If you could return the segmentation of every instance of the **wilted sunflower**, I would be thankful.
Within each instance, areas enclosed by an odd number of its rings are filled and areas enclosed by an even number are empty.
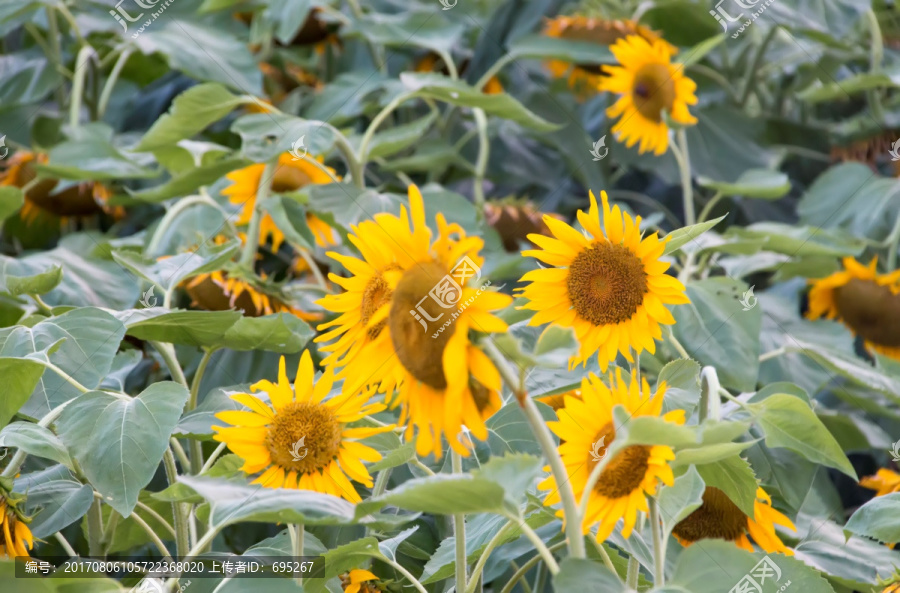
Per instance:
[[[608,375],[609,387],[591,372],[582,380],[581,389],[582,399],[566,396],[564,406],[558,413],[558,421],[548,422],[548,426],[561,440],[559,450],[577,501],[581,499],[593,468],[602,460],[616,436],[612,409],[621,404],[633,417],[660,416],[666,389],[664,381],[653,395],[646,380],[638,381],[633,371],[629,382],[623,379],[621,368]],[[591,492],[582,528],[586,535],[594,525],[598,525],[596,540],[601,542],[607,539],[620,519],[624,519],[623,537],[629,537],[636,521],[638,511],[648,512],[646,496],[655,494],[660,481],[671,486],[675,479],[667,461],[674,459],[673,449],[667,446],[632,445],[625,448],[609,461]],[[547,506],[560,502],[556,479],[551,475],[537,486],[550,492],[544,501]],[[664,420],[677,424],[684,424],[684,410],[674,410],[662,416]]]
[[[332,182],[332,177],[317,167],[302,159],[295,159],[289,152],[280,156],[274,175],[271,188],[274,194],[294,191],[311,184],[327,184]],[[226,177],[233,183],[222,192],[233,204],[241,206],[241,212],[237,224],[244,225],[250,222],[256,204],[256,196],[265,166],[264,164],[255,164],[229,173]],[[262,216],[259,242],[264,242],[267,238],[271,238],[273,251],[277,251],[284,240],[284,234],[278,229],[270,215],[267,213]]]
[[[629,35],[637,35],[652,43],[658,42],[665,43],[655,31],[630,20],[614,20],[577,15],[572,17],[561,16],[547,21],[544,28],[544,35],[567,40],[593,43],[600,46],[608,46]],[[602,64],[573,64],[560,60],[550,60],[546,63],[551,75],[557,78],[567,78],[570,87],[578,92],[579,96],[583,97],[597,91],[601,81],[607,75]],[[667,44],[672,55],[678,52],[676,47]]]
[[[373,593],[382,590],[373,584],[367,583],[370,581],[375,581],[379,580],[378,576],[367,570],[359,569],[354,569],[345,574],[340,576],[342,587],[345,593]]]
[[[341,294],[327,296],[316,302],[327,310],[341,314],[334,320],[319,326],[319,330],[334,328],[316,339],[330,343],[320,349],[330,353],[324,364],[343,367],[338,376],[345,379],[344,388],[352,393],[368,385],[376,385],[390,397],[399,388],[398,398],[392,402],[402,406],[400,423],[407,425],[407,439],[417,428],[416,447],[419,455],[442,454],[441,438],[445,433],[451,446],[464,456],[469,452],[457,438],[464,423],[480,441],[488,437],[484,421],[500,408],[500,375],[488,357],[469,340],[469,329],[481,332],[506,332],[507,324],[489,312],[509,305],[511,297],[473,286],[471,277],[483,263],[478,253],[484,243],[478,237],[467,237],[460,225],[447,223],[442,213],[437,215],[438,237],[434,240],[426,222],[422,195],[416,186],[409,186],[410,215],[404,206],[399,216],[383,213],[354,227],[349,239],[359,250],[363,259],[328,253],[353,275],[347,279],[333,274],[329,277],[347,291]]]
[[[616,206],[610,209],[606,192],[601,192],[604,217],[602,227],[595,197],[591,192],[589,212],[578,211],[577,217],[586,234],[548,215],[544,219],[555,238],[529,234],[529,239],[543,249],[522,251],[523,255],[534,257],[555,267],[529,271],[521,279],[531,283],[520,291],[529,302],[522,307],[536,312],[529,323],[534,326],[549,322],[573,328],[580,343],[580,353],[570,359],[570,368],[585,361],[596,351],[602,371],[619,351],[632,362],[630,350],[655,352],[655,340],[661,338],[660,324],[673,324],[675,319],[664,305],[689,303],[684,286],[675,278],[666,274],[669,264],[659,260],[666,244],[654,234],[642,239],[639,227],[641,218],[633,219]]]
[[[882,496],[900,491],[900,474],[891,470],[885,468],[881,468],[872,476],[865,477],[860,481],[860,485],[868,489],[875,490],[877,496]]]
[[[774,525],[777,524],[796,532],[796,528],[789,518],[771,506],[770,496],[761,488],[757,488],[756,497],[754,504],[754,517],[748,517],[720,489],[713,487],[705,487],[701,506],[676,525],[673,530],[673,534],[682,545],[688,546],[702,539],[722,539],[734,542],[737,546],[751,552],[755,551],[748,536],[767,553],[779,552],[788,555],[793,555],[793,551],[785,546],[776,533]]]
[[[620,65],[607,67],[608,76],[599,83],[600,90],[620,94],[619,99],[605,111],[610,118],[621,117],[612,129],[618,139],[630,147],[640,140],[639,153],[653,151],[657,156],[665,153],[668,147],[669,129],[662,116],[665,112],[671,120],[683,125],[695,124],[698,120],[688,112],[688,106],[698,103],[695,95],[696,83],[684,75],[682,65],[671,63],[671,48],[664,41],[649,41],[638,35],[632,35],[617,42],[610,48]]]
[[[29,556],[29,551],[33,548],[34,538],[27,524],[30,520],[21,511],[18,507],[22,502],[23,498],[12,494],[9,489],[0,482],[0,557],[6,556],[11,558],[19,556]]]
[[[237,276],[230,276],[226,271],[216,271],[197,275],[185,284],[185,289],[191,297],[193,305],[206,311],[220,311],[234,309],[242,310],[246,316],[256,317],[278,313],[289,313],[307,321],[317,321],[323,317],[320,313],[305,312],[284,302],[281,296],[261,283]],[[259,276],[264,282],[267,276],[263,273]]]
[[[382,455],[357,441],[390,430],[395,426],[348,428],[347,424],[383,410],[384,404],[368,403],[370,394],[344,394],[326,399],[334,383],[334,373],[329,369],[315,382],[313,362],[308,351],[304,351],[301,357],[293,389],[285,373],[285,358],[281,356],[277,385],[264,379],[251,386],[251,392],[262,391],[268,394],[270,404],[249,393],[232,394],[231,398],[247,407],[250,411],[226,411],[216,414],[217,419],[230,423],[230,427],[214,426],[216,440],[223,442],[245,462],[241,469],[248,474],[263,472],[254,482],[269,488],[284,488],[310,490],[337,496],[357,504],[361,499],[347,477],[372,488],[372,478],[361,461],[379,461]]]
[[[809,307],[807,317],[814,320],[823,317],[839,320],[853,332],[864,340],[866,347],[896,360],[900,360],[900,270],[882,275],[877,274],[877,258],[873,258],[867,267],[850,257],[843,259],[844,270],[821,279],[810,281],[813,285],[809,293]]]
[[[503,201],[487,202],[484,206],[484,214],[486,222],[499,234],[505,250],[509,252],[519,251],[521,242],[526,241],[528,235],[534,233],[550,236],[550,230],[542,219],[548,215],[556,218],[563,219],[561,215],[554,213],[543,213],[537,210],[533,204],[526,200],[504,199]]]

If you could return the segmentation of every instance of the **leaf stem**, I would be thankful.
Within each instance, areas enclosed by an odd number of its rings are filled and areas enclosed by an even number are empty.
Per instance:
[[[172,378],[177,382],[187,388],[188,384],[182,369],[178,361],[173,345],[169,343],[154,341],[148,341],[157,351],[161,356],[165,362]]]
[[[473,112],[479,136],[479,151],[475,171],[473,193],[475,203],[480,215],[483,213],[485,203],[484,186],[483,188],[490,150],[490,141],[488,135],[488,124],[486,116],[483,110],[475,108]]]
[[[706,221],[713,208],[724,196],[722,192],[717,192],[704,206],[701,210],[698,218],[698,222],[702,222]]]
[[[543,555],[536,554],[517,569],[510,579],[503,588],[500,593],[511,593],[516,584],[525,576],[530,569],[536,565],[539,561],[543,559]],[[548,550],[552,552],[565,546],[567,542],[560,542],[548,547]]]
[[[145,250],[146,255],[152,258],[156,256],[165,233],[171,226],[174,221],[182,212],[195,205],[200,204],[204,204],[212,207],[221,213],[225,222],[229,226],[233,236],[238,236],[237,229],[218,203],[210,197],[205,195],[193,195],[177,200],[175,203],[166,213],[162,218],[154,231],[150,242]]]
[[[85,81],[88,69],[88,64],[95,51],[89,44],[85,44],[79,51],[76,58],[73,82],[70,98],[69,111],[69,124],[72,129],[79,127],[80,117],[80,112],[84,93]]]
[[[99,99],[97,111],[99,119],[102,118],[106,111],[114,88],[122,71],[130,56],[133,52],[131,48],[125,48],[119,55],[104,85]]]
[[[412,574],[401,565],[388,557],[380,555],[375,556],[375,558],[390,565],[399,572],[421,593],[429,593],[424,587],[419,580],[415,578]]]
[[[666,546],[663,540],[662,531],[659,515],[658,503],[655,496],[651,496],[648,501],[649,509],[649,518],[651,525],[654,553],[654,587],[662,587],[665,583],[665,564]]]
[[[676,133],[677,143],[671,145],[672,151],[678,164],[682,188],[683,205],[685,218],[685,225],[689,226],[696,223],[691,174],[690,160],[686,132],[684,128],[679,128]]]
[[[466,573],[467,567],[465,513],[458,513],[453,515],[454,525],[455,551],[455,565],[456,591],[464,590],[467,583],[467,577]],[[461,456],[455,450],[451,450],[451,456],[452,470],[454,474],[463,474]]]
[[[246,242],[239,261],[239,265],[248,270],[252,270],[259,243],[261,225],[264,214],[261,208],[262,202],[268,198],[278,165],[278,155],[266,163],[261,175],[247,231]]]
[[[212,467],[219,456],[225,449],[227,446],[227,444],[223,442],[217,447],[206,461],[202,468],[198,473],[203,473],[207,471]]]
[[[378,128],[388,116],[404,102],[414,97],[415,92],[400,94],[391,101],[373,118],[360,141],[357,160],[363,169],[368,161],[369,146]]]
[[[179,557],[194,555],[187,552],[189,548],[189,535],[187,517],[185,511],[185,505],[174,501],[172,504],[176,536],[176,550]],[[169,485],[174,485],[177,481],[177,468],[174,456],[170,448],[167,448],[164,454],[163,459],[164,464]]]
[[[720,398],[718,392],[720,388],[720,384],[715,367],[707,366],[701,370],[700,376],[701,390],[699,406],[699,422],[701,423],[708,417],[717,422],[720,418]]]
[[[89,549],[89,555],[97,558],[102,557],[102,552],[101,539],[103,531],[102,513],[101,506],[101,496],[95,492],[95,498],[88,511],[87,518],[87,530]]]
[[[548,570],[554,575],[558,573],[560,569],[553,556],[543,541],[538,535],[524,520],[518,526],[535,547],[536,551],[541,555]]]
[[[465,588],[465,593],[474,593],[478,580],[491,553],[495,548],[499,546],[504,537],[516,526],[516,519],[510,519],[491,539],[487,544],[484,549],[472,571],[469,581]]]

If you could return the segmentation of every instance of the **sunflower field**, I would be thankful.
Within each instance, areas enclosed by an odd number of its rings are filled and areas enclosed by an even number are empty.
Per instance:
[[[0,593],[900,593],[900,329],[900,8],[879,0],[0,0]]]

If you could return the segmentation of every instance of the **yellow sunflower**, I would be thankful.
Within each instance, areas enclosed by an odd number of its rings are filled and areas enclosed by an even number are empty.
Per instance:
[[[671,120],[683,125],[694,125],[698,120],[688,112],[688,106],[698,103],[695,95],[696,83],[684,75],[682,65],[671,63],[671,48],[664,41],[650,41],[638,35],[632,35],[617,42],[610,48],[620,65],[607,67],[609,76],[600,81],[599,89],[621,95],[606,113],[610,118],[621,117],[612,129],[618,139],[630,147],[640,140],[639,153],[653,151],[657,156],[665,153],[668,147],[669,129],[662,116],[665,112]]]
[[[876,272],[877,258],[873,258],[867,267],[850,257],[843,259],[844,270],[821,279],[810,281],[813,285],[809,293],[809,307],[807,317],[814,320],[823,317],[839,320],[855,334],[861,337],[869,349],[900,361],[900,270],[881,275]]]
[[[562,220],[562,216],[556,213],[545,213],[538,211],[532,203],[526,200],[512,199],[485,203],[484,208],[485,221],[497,232],[501,239],[505,250],[509,252],[517,252],[520,248],[520,243],[526,241],[529,234],[535,233],[550,236],[550,231],[543,219],[548,215]]]
[[[379,580],[378,576],[367,570],[359,569],[355,569],[340,577],[341,582],[344,593],[371,593],[381,591],[376,585],[368,583],[371,581],[375,581]]]
[[[549,406],[556,412],[557,412],[565,406],[565,397],[572,397],[581,400],[582,398],[581,392],[578,388],[570,391],[553,395],[537,397],[536,400]]]
[[[888,585],[885,589],[884,589],[882,593],[900,593],[900,582],[899,582]]]
[[[507,331],[507,324],[489,312],[510,305],[511,297],[472,284],[483,262],[478,253],[484,242],[478,237],[468,237],[458,224],[448,224],[441,213],[437,214],[438,237],[432,241],[432,232],[426,224],[422,195],[416,186],[409,186],[410,216],[404,206],[398,216],[383,213],[354,227],[349,238],[363,258],[328,253],[351,273],[351,277],[329,276],[346,291],[316,301],[327,310],[340,314],[337,318],[319,326],[319,330],[331,329],[316,339],[321,342],[331,342],[320,349],[330,353],[324,364],[342,368],[338,376],[345,379],[344,389],[352,392],[374,384],[394,403],[402,406],[400,423],[406,425],[408,439],[417,427],[416,447],[419,455],[442,454],[441,438],[445,433],[451,446],[464,456],[469,452],[457,438],[464,423],[480,441],[488,437],[484,421],[500,408],[500,376],[490,359],[469,340],[469,329],[486,333]],[[392,400],[392,395],[399,388],[398,398]]]
[[[622,405],[632,417],[660,416],[666,389],[664,381],[653,395],[646,380],[638,381],[633,371],[629,382],[623,378],[621,368],[608,375],[609,387],[591,372],[581,382],[581,399],[566,395],[564,406],[558,413],[558,421],[548,422],[548,426],[561,440],[559,450],[577,501],[581,499],[591,472],[616,438],[613,410],[616,405]],[[594,525],[598,525],[596,540],[601,542],[607,539],[620,519],[624,519],[623,537],[629,537],[636,521],[638,511],[648,512],[646,496],[655,494],[660,481],[671,486],[675,478],[667,461],[674,459],[673,449],[667,446],[632,445],[619,452],[605,467],[591,493],[582,527],[586,535]],[[539,489],[550,491],[544,502],[547,506],[560,503],[556,479],[551,475],[539,484]],[[662,416],[664,420],[677,424],[684,424],[684,410],[674,410]]]
[[[18,508],[18,504],[22,501],[22,497],[15,497],[0,484],[0,557],[6,556],[12,558],[20,556],[29,556],[29,550],[33,549],[34,537],[26,524],[31,520],[24,516]]]
[[[269,404],[248,393],[233,394],[231,398],[247,407],[250,411],[227,411],[216,414],[216,418],[232,425],[228,427],[214,426],[216,440],[223,442],[245,462],[241,469],[248,474],[262,473],[254,482],[269,488],[286,488],[316,491],[343,498],[354,503],[362,501],[349,479],[372,488],[373,480],[361,460],[373,462],[381,459],[381,454],[357,440],[392,430],[394,426],[349,428],[347,424],[383,410],[384,404],[368,403],[370,394],[344,394],[326,399],[334,383],[334,373],[329,369],[315,382],[313,362],[308,351],[303,351],[293,388],[285,372],[285,359],[281,356],[277,384],[264,379],[251,386],[251,392],[264,391],[269,396]]]
[[[284,302],[280,295],[276,295],[272,289],[249,279],[229,275],[226,271],[215,271],[198,275],[186,282],[185,287],[192,300],[192,305],[207,311],[221,311],[235,308],[244,312],[245,316],[256,317],[278,313],[290,313],[306,321],[319,321],[322,317],[321,313],[303,311]],[[263,272],[260,277],[265,282],[266,276]]]
[[[665,248],[665,241],[660,241],[656,234],[643,238],[639,228],[641,217],[634,219],[616,206],[610,210],[606,192],[601,192],[604,217],[602,227],[595,197],[591,192],[589,212],[578,211],[577,218],[587,233],[583,233],[548,215],[543,218],[555,238],[534,234],[528,238],[543,249],[522,251],[523,255],[530,256],[556,267],[533,270],[522,277],[529,285],[521,289],[521,295],[530,301],[522,307],[536,311],[529,324],[538,325],[549,322],[573,328],[580,343],[579,353],[570,359],[570,368],[587,360],[594,352],[598,352],[598,363],[603,371],[619,351],[632,362],[630,350],[655,352],[655,340],[662,338],[660,324],[673,324],[675,320],[665,305],[689,303],[684,286],[675,278],[666,274],[669,264],[659,260]]]
[[[337,234],[333,227],[309,211],[306,215],[306,221],[310,230],[315,237],[316,244],[320,247],[329,247],[337,245]]]
[[[789,518],[771,506],[770,496],[761,488],[757,488],[756,499],[754,503],[754,517],[748,517],[719,488],[707,487],[703,495],[701,506],[676,525],[673,530],[673,534],[682,545],[688,546],[701,539],[722,539],[734,542],[737,546],[751,552],[755,551],[748,536],[767,553],[779,552],[788,555],[793,555],[793,551],[786,547],[775,532],[775,523],[796,532],[796,528]]]
[[[272,182],[272,193],[291,192],[311,184],[327,184],[332,182],[332,177],[317,167],[302,159],[296,159],[289,152],[280,156]],[[264,164],[255,164],[230,173],[225,177],[234,183],[221,192],[229,198],[230,202],[241,207],[240,216],[236,224],[244,225],[250,222],[255,206],[257,192],[265,166]],[[264,242],[267,238],[271,238],[273,252],[277,251],[284,240],[284,234],[278,229],[270,215],[266,213],[261,220],[260,235],[260,242]]]
[[[614,20],[577,15],[557,17],[546,22],[543,33],[547,36],[566,40],[593,43],[600,46],[608,46],[629,35],[636,35],[652,43],[658,42],[666,44],[671,54],[677,53],[677,48],[666,43],[654,31],[631,20]],[[600,64],[573,64],[560,60],[551,60],[546,63],[553,78],[566,78],[570,87],[578,93],[579,97],[583,98],[598,90],[600,83],[607,74]]]
[[[877,496],[882,496],[900,491],[900,474],[891,470],[885,468],[881,468],[872,476],[865,477],[860,481],[860,485],[868,489],[875,490]]]

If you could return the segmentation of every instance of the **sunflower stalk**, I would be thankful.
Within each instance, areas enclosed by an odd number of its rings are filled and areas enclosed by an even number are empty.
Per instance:
[[[305,527],[301,524],[288,525],[290,537],[292,544],[292,554],[294,558],[299,558],[304,556],[304,551]],[[303,582],[302,575],[296,577],[296,583],[302,586]]]
[[[473,192],[474,200],[480,214],[482,217],[485,203],[484,186],[483,188],[490,150],[490,141],[488,135],[488,124],[486,116],[483,110],[474,108],[473,112],[479,136],[479,151],[476,164]]]
[[[654,587],[662,587],[665,583],[665,566],[666,544],[663,536],[659,513],[659,506],[655,496],[651,496],[648,501],[652,535],[653,541],[654,563]]]
[[[708,417],[715,421],[720,420],[720,399],[718,393],[720,386],[716,370],[713,366],[705,366],[700,373],[701,390],[698,414],[701,424]]]
[[[92,46],[85,44],[77,54],[69,108],[69,124],[72,129],[79,127],[80,114],[89,62],[96,54]]]
[[[466,546],[465,523],[465,513],[458,513],[453,516],[454,522],[455,554],[455,562],[456,592],[466,589],[467,577],[467,559]],[[454,474],[461,474],[463,473],[461,456],[455,450],[451,450],[451,456],[452,470]]]

